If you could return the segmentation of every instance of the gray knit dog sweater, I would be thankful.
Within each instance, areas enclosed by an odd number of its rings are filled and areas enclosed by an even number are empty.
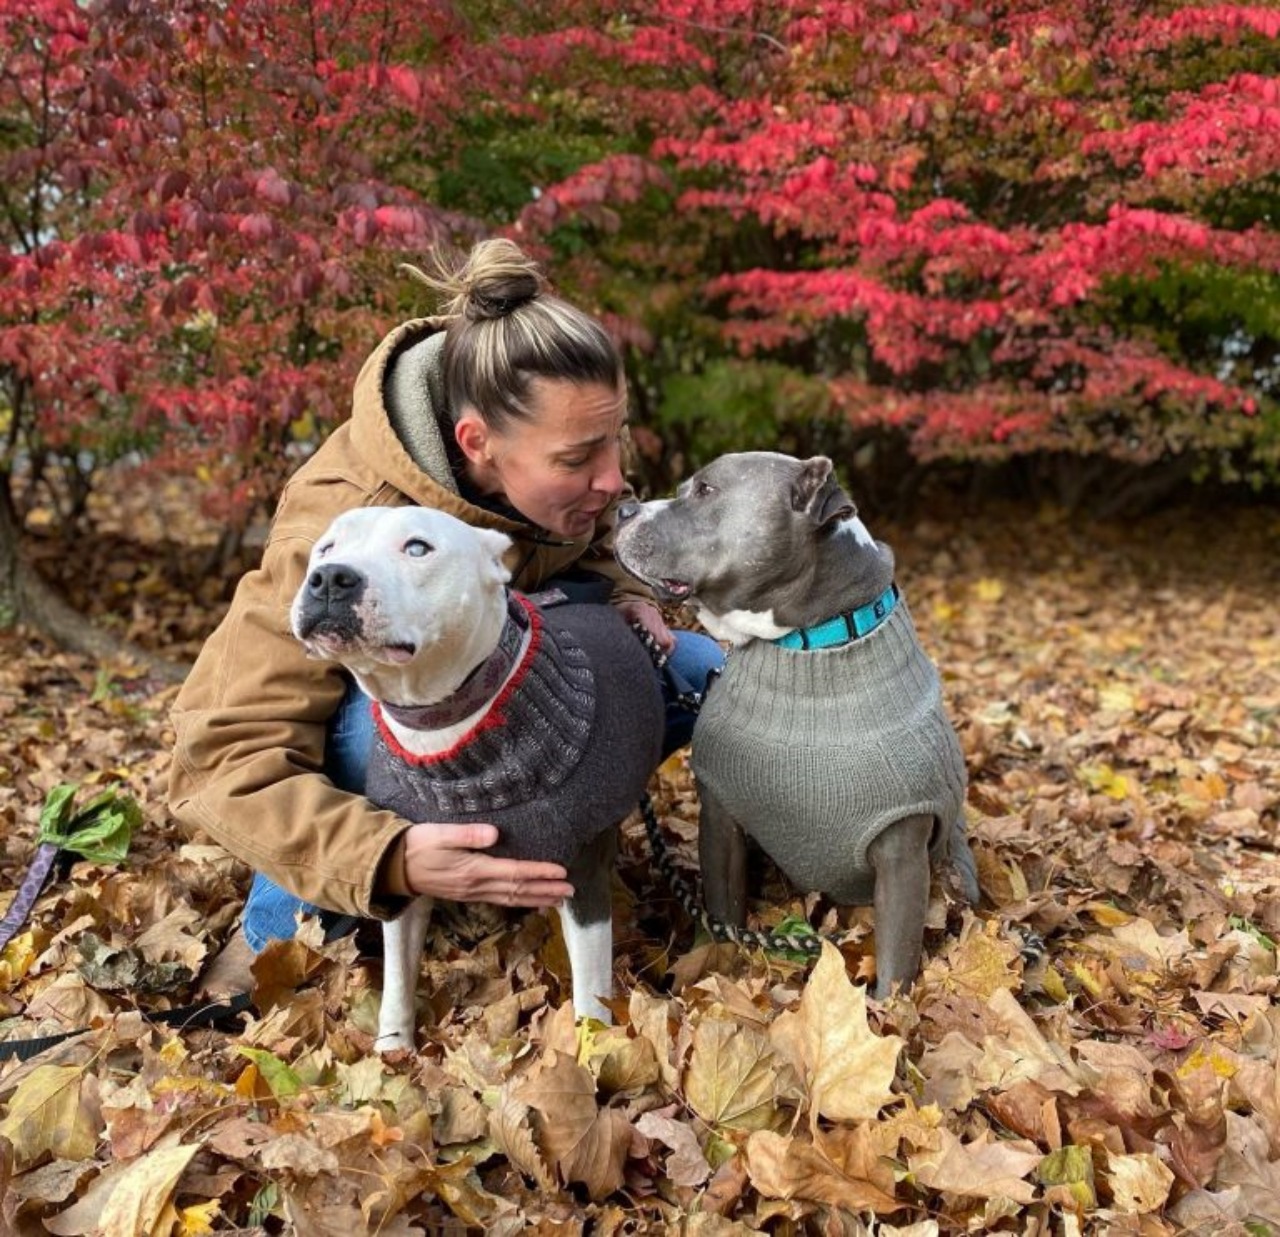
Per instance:
[[[616,609],[604,604],[569,604],[542,611],[516,595],[532,619],[532,640],[513,676],[483,720],[448,751],[431,758],[406,753],[388,729],[379,709],[375,710],[378,734],[370,760],[366,792],[371,801],[409,820],[448,823],[489,822],[499,827],[500,841],[486,853],[569,864],[588,841],[622,821],[635,808],[660,757],[664,716],[659,683],[649,656]]]
[[[692,764],[697,779],[801,890],[823,892],[846,905],[872,902],[875,878],[867,856],[868,845],[890,824],[909,815],[926,814],[936,818],[929,854],[936,864],[947,858],[953,824],[963,811],[967,773],[956,735],[944,712],[937,669],[921,648],[905,601],[901,599],[887,621],[865,637],[833,649],[794,652],[759,639],[733,651],[701,710],[693,736]]]

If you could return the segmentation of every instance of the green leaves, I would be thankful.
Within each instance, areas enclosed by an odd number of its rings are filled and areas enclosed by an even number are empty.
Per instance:
[[[133,831],[142,824],[142,811],[133,797],[111,789],[99,793],[77,810],[73,803],[79,786],[65,782],[50,792],[41,812],[37,843],[52,844],[99,864],[119,864],[126,858]]]

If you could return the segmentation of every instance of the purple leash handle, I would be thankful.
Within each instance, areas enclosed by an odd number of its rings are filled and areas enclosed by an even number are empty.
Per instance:
[[[54,843],[41,843],[12,903],[0,923],[0,950],[5,947],[24,923],[47,880],[60,850]]]

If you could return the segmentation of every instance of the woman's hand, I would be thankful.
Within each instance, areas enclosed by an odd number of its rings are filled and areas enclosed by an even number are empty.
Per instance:
[[[555,906],[573,895],[573,886],[567,882],[565,869],[557,864],[495,857],[481,852],[498,841],[498,829],[490,824],[420,824],[412,826],[405,835],[404,861],[406,882],[413,893],[457,901],[538,908]]]
[[[668,654],[672,652],[675,646],[675,638],[665,622],[659,609],[651,603],[636,598],[617,603],[615,608],[631,623],[640,625],[653,637],[661,651]]]

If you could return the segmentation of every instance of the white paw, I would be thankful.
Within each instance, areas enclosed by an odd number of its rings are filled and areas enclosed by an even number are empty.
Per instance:
[[[390,1030],[384,1030],[380,1028],[379,1033],[374,1042],[374,1050],[381,1053],[396,1051],[402,1049],[411,1050],[414,1046],[414,1031],[413,1026]]]
[[[584,999],[581,1003],[575,999],[574,1004],[575,1018],[579,1020],[588,1018],[593,1019],[607,1026],[612,1026],[612,1012],[596,998],[592,997]]]

